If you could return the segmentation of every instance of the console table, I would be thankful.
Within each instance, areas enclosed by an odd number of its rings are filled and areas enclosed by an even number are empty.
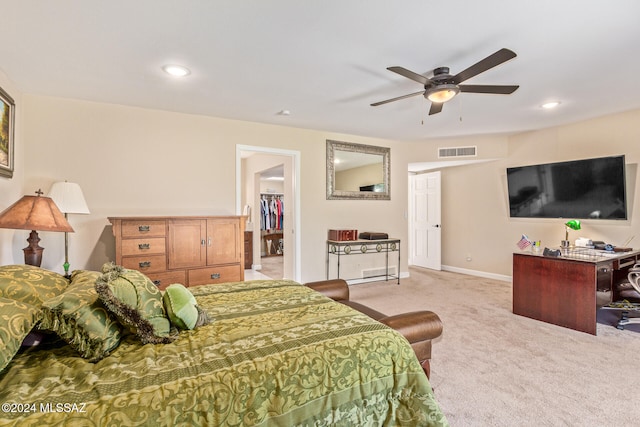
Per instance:
[[[562,250],[562,255],[558,257],[549,257],[533,253],[513,253],[513,313],[531,318],[595,335],[596,331],[596,312],[598,308],[611,302],[615,295],[615,285],[625,279],[628,271],[640,258],[640,251],[622,252],[611,254],[588,249]]]
[[[397,284],[400,284],[400,239],[393,239],[367,240],[360,239],[358,240],[345,241],[327,240],[326,278],[329,279],[330,271],[331,258],[335,257],[337,261],[336,278],[340,278],[341,259],[347,256],[381,253],[385,253],[385,264],[384,273],[367,277],[368,278],[385,277],[385,280],[393,279],[397,279]],[[393,275],[389,273],[389,254],[397,251],[397,274]],[[354,278],[353,280],[363,278]]]

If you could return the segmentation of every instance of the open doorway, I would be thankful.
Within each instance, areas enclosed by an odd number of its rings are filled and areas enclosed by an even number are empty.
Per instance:
[[[299,200],[299,152],[295,151],[261,147],[238,145],[236,149],[237,153],[236,184],[237,193],[236,208],[238,213],[248,216],[246,230],[250,237],[245,236],[245,245],[250,238],[251,265],[245,265],[245,278],[248,280],[256,278],[282,278],[300,281],[301,277],[300,269]],[[263,209],[263,201],[270,209],[269,224],[264,224]],[[261,274],[267,272],[270,276]]]
[[[285,195],[284,180],[284,163],[256,173],[257,182],[255,187],[259,189],[260,225],[259,229],[260,237],[260,273],[272,279],[284,279],[284,255],[286,250],[284,238],[284,220],[285,206],[287,202]],[[256,231],[257,222],[254,226],[254,233]]]

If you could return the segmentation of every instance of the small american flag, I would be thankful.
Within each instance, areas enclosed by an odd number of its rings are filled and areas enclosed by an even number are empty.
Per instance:
[[[520,250],[523,250],[530,246],[532,243],[527,236],[523,234],[520,240],[517,242],[517,246],[518,246]]]

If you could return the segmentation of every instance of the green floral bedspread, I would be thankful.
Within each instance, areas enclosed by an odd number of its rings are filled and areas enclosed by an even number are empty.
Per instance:
[[[431,388],[410,346],[401,335],[353,310],[292,281],[251,281],[191,288],[199,303],[214,320],[210,325],[184,332],[171,344],[142,344],[129,335],[111,355],[96,363],[87,362],[66,345],[27,351],[16,356],[8,369],[0,375],[0,425],[132,426],[136,425],[163,426],[412,426],[448,425],[434,398]]]

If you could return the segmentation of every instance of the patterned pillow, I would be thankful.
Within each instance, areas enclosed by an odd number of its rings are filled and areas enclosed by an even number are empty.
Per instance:
[[[163,297],[163,302],[171,324],[182,330],[191,329],[209,323],[207,313],[199,308],[196,300],[192,293],[182,284],[171,284],[165,290]]]
[[[29,334],[31,330],[41,317],[41,311],[38,307],[22,302],[6,298],[0,297],[0,372],[8,365],[19,349],[24,338]]]
[[[139,271],[126,269],[108,262],[102,269],[104,274],[97,279],[95,286],[97,293],[104,304],[118,319],[122,325],[128,328],[139,337],[144,344],[151,343],[167,343],[172,341],[176,338],[170,335],[170,323],[166,315],[162,300],[162,294],[149,278]]]
[[[0,296],[5,298],[27,303],[39,307],[43,302],[60,294],[68,287],[69,281],[63,276],[57,273],[33,266],[25,265],[8,265],[4,266],[0,266]]]
[[[39,328],[55,332],[66,341],[85,358],[92,362],[96,362],[106,356],[119,345],[121,337],[121,328],[119,322],[105,307],[99,298],[95,288],[96,281],[100,276],[100,272],[77,270],[72,273],[70,286],[63,293],[45,302],[42,307],[43,317]]]

